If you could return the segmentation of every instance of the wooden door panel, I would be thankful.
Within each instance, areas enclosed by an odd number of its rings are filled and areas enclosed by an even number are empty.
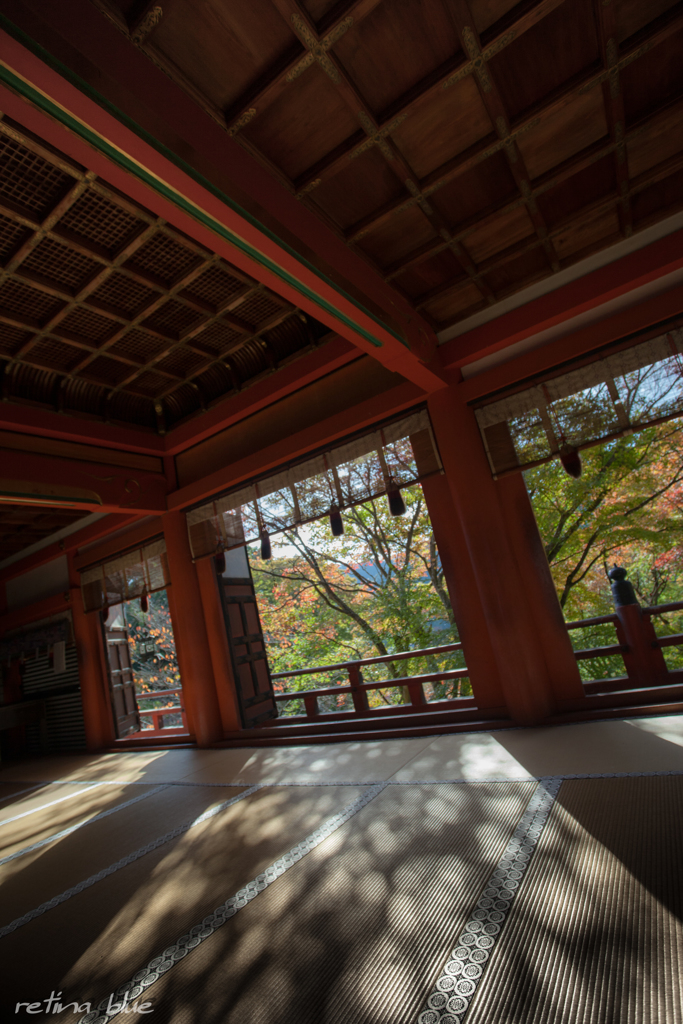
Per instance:
[[[122,738],[128,735],[141,731],[140,717],[138,711],[127,630],[123,629],[105,629],[104,633],[109,669],[109,677],[110,695],[117,738]]]
[[[246,621],[246,632],[251,635],[261,634],[261,628],[257,609],[254,602],[248,602],[243,605]]]
[[[236,604],[230,603],[227,608],[229,619],[229,627],[230,635],[235,639],[243,637],[245,633],[240,607]]]
[[[218,577],[218,578],[242,721],[245,729],[277,716],[277,707],[275,702],[264,640],[252,578]]]

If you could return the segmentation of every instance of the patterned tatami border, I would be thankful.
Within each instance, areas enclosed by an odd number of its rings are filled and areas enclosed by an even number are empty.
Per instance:
[[[279,782],[273,781],[262,781],[257,785],[268,788],[307,787],[343,787],[388,785],[393,786],[456,785],[476,785],[500,783],[537,782],[550,778],[562,781],[589,779],[674,776],[683,776],[683,770],[661,770],[622,772],[554,774],[550,776],[529,775],[516,777],[497,777],[473,779],[469,778],[451,778],[412,780],[342,780],[298,781],[292,780]],[[129,780],[125,779],[105,780],[96,782],[66,779],[40,781],[35,787],[42,785],[80,785],[84,786],[105,785],[152,785],[151,780]],[[216,782],[205,782],[177,780],[163,782],[163,786],[181,786],[223,788],[235,788],[250,785],[248,781]],[[29,784],[26,780],[9,780],[5,783],[0,780],[1,784]],[[9,796],[18,796],[22,794],[12,794]]]
[[[196,925],[157,955],[128,981],[100,1000],[98,1007],[81,1017],[78,1024],[107,1024],[122,1012],[130,1012],[124,1008],[136,1000],[177,963],[207,939],[219,928],[291,867],[319,845],[385,789],[387,784],[383,782],[373,786],[341,811],[328,819],[313,832],[278,859]]]
[[[0,929],[0,938],[6,936],[34,919],[64,902],[68,899],[170,841],[184,834],[192,828],[213,817],[228,807],[244,799],[263,787],[259,785],[254,785],[245,791],[207,811],[194,820],[180,825],[111,865],[75,885],[11,922]]]
[[[472,1000],[522,881],[563,780],[552,778],[540,781],[505,850],[487,883],[458,940],[444,969],[417,1020],[418,1024],[463,1024]]]
[[[471,785],[537,781],[537,786],[509,843],[475,905],[444,969],[415,1024],[463,1024],[490,955],[527,870],[551,808],[564,780],[682,776],[682,770],[632,772],[576,773],[547,777],[421,780],[265,782],[255,784],[192,821],[178,827],[0,929],[0,938],[72,896],[260,789],[333,786],[367,786],[366,791],[338,814],[332,817],[176,941],[167,947],[129,980],[100,1001],[97,1008],[81,1018],[77,1024],[106,1024],[140,996],[164,974],[300,859],[322,842],[388,786]],[[175,785],[183,786],[231,788],[246,785],[238,782],[214,783],[177,781],[161,784],[156,791]],[[101,785],[150,785],[145,781],[108,780]],[[72,780],[57,780],[46,784],[63,784]],[[98,817],[103,817],[120,808],[113,808]],[[88,781],[70,784],[92,786]]]
[[[24,855],[37,850],[51,843],[64,838],[82,828],[95,823],[118,812],[142,801],[169,788],[166,784],[156,786],[142,794],[97,814],[93,817],[77,823],[34,843],[24,847],[19,850],[0,859],[0,866],[12,861]],[[42,810],[48,804],[36,809]]]

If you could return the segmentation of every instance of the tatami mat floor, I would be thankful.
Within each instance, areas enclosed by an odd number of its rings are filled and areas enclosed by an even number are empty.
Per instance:
[[[0,768],[0,931],[5,1019],[21,1020],[48,1012],[54,1020],[88,1024],[140,1019],[130,1007],[153,1013],[152,1023],[331,1024],[568,1024],[572,1022],[683,1022],[682,958],[683,715],[534,729],[282,748],[148,751],[41,758]]]

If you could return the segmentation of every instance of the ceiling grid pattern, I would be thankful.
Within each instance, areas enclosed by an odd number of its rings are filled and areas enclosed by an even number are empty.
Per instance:
[[[148,427],[162,433],[187,416],[205,410],[211,402],[239,389],[310,346],[322,330],[288,302],[134,203],[85,170],[0,116],[0,259],[0,371],[3,400],[27,400],[57,409]]]
[[[435,328],[442,329],[679,210],[683,170],[683,82],[677,53],[683,44],[683,4],[660,0],[648,5],[625,0],[430,0],[419,4],[386,0],[260,0],[259,5],[212,3],[200,11],[187,0],[148,5],[129,22],[126,0],[94,0],[97,6],[295,194],[410,299]]]

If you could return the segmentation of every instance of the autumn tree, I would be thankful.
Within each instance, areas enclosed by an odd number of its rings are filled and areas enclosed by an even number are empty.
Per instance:
[[[333,538],[326,518],[285,534],[288,552],[266,563],[250,557],[273,672],[334,663],[452,643],[459,638],[421,487],[405,488],[406,515],[392,518],[383,497],[344,511],[344,536]],[[364,678],[378,680],[463,666],[462,656],[451,654],[367,667]],[[287,680],[287,688],[309,688],[347,681],[343,670],[326,675]],[[376,700],[388,702],[404,699],[398,687],[394,693],[380,693]],[[435,696],[447,696],[458,689],[446,683],[435,686]],[[461,684],[461,692],[469,692],[468,683]]]
[[[148,596],[148,611],[143,613],[137,600],[128,601],[125,606],[125,617],[128,633],[135,687],[139,695],[181,687],[181,681],[166,590],[162,590]],[[156,700],[146,700],[139,706],[144,710],[159,709],[178,702],[173,697],[161,697]],[[181,724],[180,716],[169,716],[165,721],[167,726]]]
[[[576,617],[605,603],[609,593],[606,572],[611,562],[619,559],[638,562],[639,574],[634,582],[659,601],[667,589],[679,587],[678,559],[671,560],[671,553],[679,550],[683,539],[683,520],[681,505],[683,470],[681,455],[683,429],[678,421],[671,421],[581,452],[584,471],[578,480],[568,476],[557,459],[525,472],[526,481],[562,607]]]
[[[557,459],[524,473],[561,606],[568,620],[598,616],[613,611],[607,571],[616,563],[626,567],[641,604],[650,606],[683,598],[683,425],[676,419],[582,451],[583,472],[578,480],[568,476]],[[613,625],[598,625],[570,632],[575,648],[598,647],[617,642]],[[623,661],[618,657],[579,662],[583,678],[606,678],[623,675]],[[657,627],[660,633],[678,632],[683,624],[679,616],[663,616]],[[664,655],[671,668],[683,667],[683,656],[671,647]]]

